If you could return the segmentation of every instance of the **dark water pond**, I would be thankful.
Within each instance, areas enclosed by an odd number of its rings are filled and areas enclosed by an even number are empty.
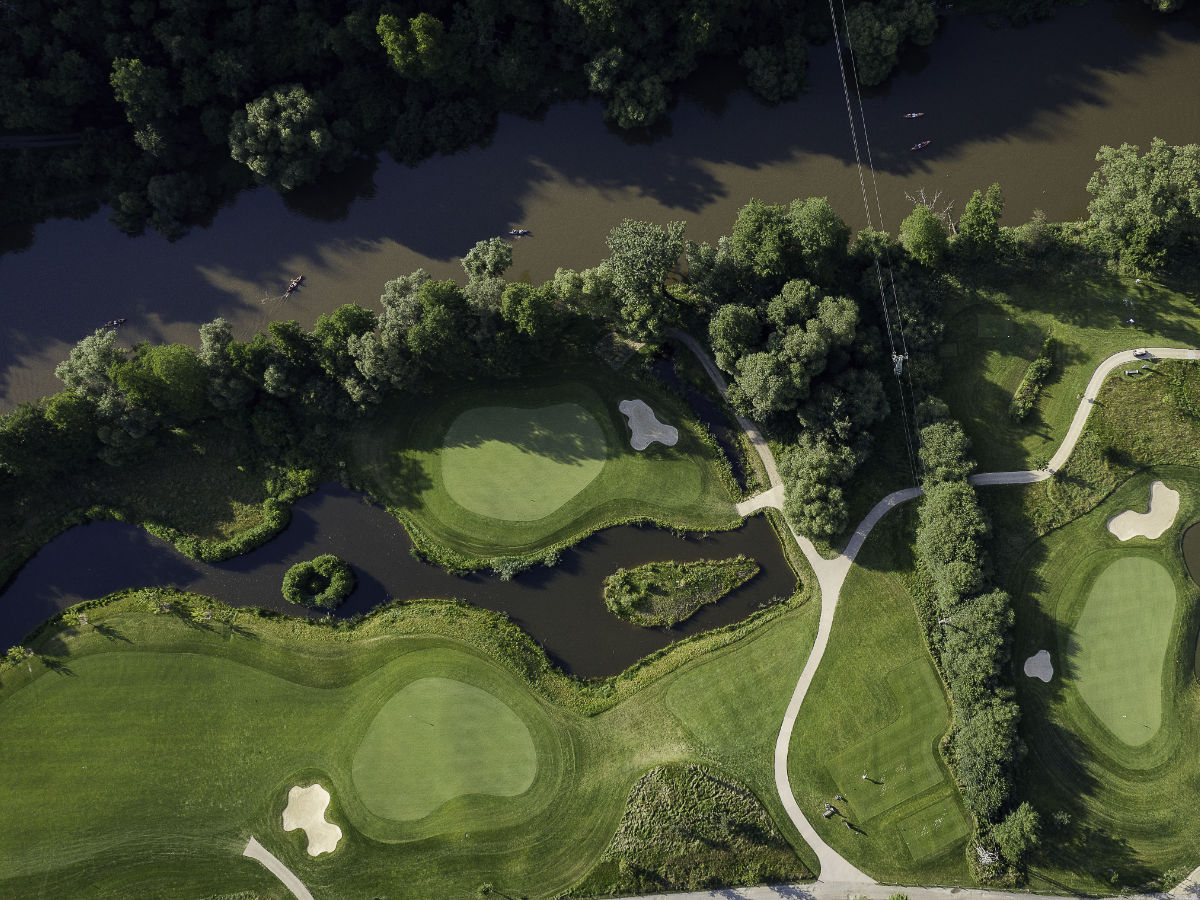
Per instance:
[[[106,210],[86,220],[60,220],[0,235],[0,410],[58,389],[52,369],[79,339],[111,317],[130,317],[121,340],[196,341],[196,326],[219,315],[230,320],[241,338],[263,329],[270,320],[296,318],[306,326],[337,305],[354,301],[376,308],[384,281],[422,266],[438,277],[464,278],[457,259],[477,241],[520,224],[534,233],[516,244],[512,277],[551,278],[557,266],[588,267],[607,257],[604,235],[625,217],[656,221],[687,220],[689,237],[709,241],[729,232],[738,210],[751,196],[775,203],[806,196],[825,196],[854,227],[866,224],[833,42],[811,51],[807,94],[771,108],[744,91],[737,67],[708,62],[685,87],[665,126],[652,135],[620,135],[605,126],[599,102],[561,104],[536,121],[504,116],[490,145],[407,168],[387,160],[361,160],[343,173],[283,198],[266,189],[242,193],[206,226],[171,244],[154,235],[127,239],[106,222]],[[893,231],[911,206],[904,196],[924,188],[960,213],[973,190],[999,180],[1008,200],[1006,223],[1019,224],[1041,207],[1052,221],[1086,216],[1086,185],[1100,144],[1146,143],[1157,135],[1173,143],[1192,143],[1200,131],[1200,104],[1195,102],[1200,60],[1199,8],[1162,17],[1141,0],[1102,2],[1057,10],[1053,19],[1021,29],[992,27],[980,16],[945,19],[931,48],[910,53],[889,83],[864,99],[885,227]],[[285,302],[275,299],[298,272],[307,276],[303,288]],[[916,123],[901,118],[910,109],[928,113]],[[915,154],[908,147],[925,138],[934,143]]]
[[[1200,521],[1188,527],[1183,534],[1182,541],[1182,552],[1187,570],[1193,581],[1200,585]]]
[[[545,648],[555,662],[571,673],[589,678],[617,673],[642,657],[682,637],[741,620],[758,607],[795,591],[795,577],[767,520],[756,516],[736,531],[682,538],[656,528],[620,527],[602,531],[563,554],[557,568],[537,567],[506,583],[491,575],[454,576],[412,558],[407,532],[387,512],[340,486],[326,486],[295,505],[290,526],[271,542],[243,556],[214,565],[190,560],[135,526],[117,522],[96,522],[72,528],[47,545],[21,570],[0,597],[0,646],[13,646],[40,623],[66,606],[124,588],[172,585],[211,596],[235,606],[259,606],[296,615],[305,613],[282,599],[279,585],[288,566],[326,552],[347,559],[358,575],[358,588],[336,614],[343,617],[363,613],[391,599],[457,598],[507,614]],[[617,569],[653,561],[727,557],[743,553],[757,560],[762,571],[747,584],[673,629],[640,629],[609,614],[601,597],[601,581]]]

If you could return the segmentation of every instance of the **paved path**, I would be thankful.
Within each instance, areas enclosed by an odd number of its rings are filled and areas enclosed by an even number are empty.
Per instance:
[[[625,898],[625,900],[846,900],[850,898],[868,898],[872,900],[885,900],[896,893],[904,893],[911,900],[1030,900],[1030,894],[1014,892],[1010,893],[973,889],[922,887],[899,887],[887,885],[831,882],[823,880],[811,883],[731,888],[685,893],[645,895],[639,898]],[[1080,900],[1076,897],[1058,897],[1046,895],[1033,895],[1039,900]],[[1140,900],[1132,895],[1124,895],[1120,900]],[[1170,900],[1164,896],[1156,900]]]
[[[902,893],[912,900],[1043,900],[1080,900],[1080,896],[1035,895],[1023,892],[1007,892],[965,888],[949,888],[914,886],[900,887],[889,885],[831,882],[822,880],[812,883],[746,887],[684,893],[645,895],[639,898],[625,898],[625,900],[846,900],[850,898],[866,898],[870,900],[885,900],[896,893]],[[1200,869],[1196,869],[1184,882],[1170,892],[1157,894],[1122,894],[1112,900],[1194,900],[1200,896]]]
[[[886,897],[891,893],[849,862],[821,839],[795,800],[786,766],[794,725],[805,696],[827,648],[841,588],[853,562],[874,526],[889,510],[922,494],[921,488],[915,487],[894,492],[879,502],[859,524],[843,552],[830,560],[820,556],[812,542],[789,528],[817,577],[821,609],[817,636],[784,715],[775,748],[774,771],[777,792],[794,826],[817,856],[820,867],[819,880],[812,885],[756,888],[677,896],[747,898],[807,898]],[[1143,362],[1130,350],[1112,355],[1100,363],[1089,382],[1067,434],[1045,470],[997,472],[972,476],[969,481],[978,485],[1029,484],[1045,480],[1064,465],[1076,445],[1105,378],[1118,366]],[[739,416],[738,420],[756,448],[770,477],[771,489],[737,505],[740,515],[768,506],[782,508],[783,488],[770,448],[754,425]],[[696,355],[723,397],[727,397],[727,382],[703,347],[693,337],[676,329],[671,333]],[[1012,897],[1001,892],[904,887],[911,900],[928,900],[961,895],[980,900]],[[1200,349],[1153,348],[1148,353],[1157,358],[1200,359]]]
[[[783,485],[779,484],[755,496],[736,504],[736,510],[739,515],[744,517],[763,508],[773,508],[782,510],[784,492]]]
[[[281,881],[298,900],[314,900],[313,896],[301,881],[276,857],[268,851],[252,836],[243,852],[244,856],[257,860]]]

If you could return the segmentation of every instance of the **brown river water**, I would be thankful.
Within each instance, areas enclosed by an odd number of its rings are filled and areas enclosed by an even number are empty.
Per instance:
[[[752,195],[771,202],[825,195],[855,228],[866,224],[833,45],[812,50],[808,94],[793,102],[767,108],[739,87],[733,70],[719,65],[691,79],[664,129],[631,139],[605,127],[598,103],[562,104],[537,122],[505,116],[489,146],[407,168],[388,161],[361,161],[344,173],[284,199],[265,189],[242,193],[203,228],[172,244],[154,235],[128,239],[106,223],[104,212],[83,221],[55,221],[0,237],[0,410],[58,389],[51,370],[73,343],[109,318],[129,317],[121,340],[195,341],[198,324],[224,315],[245,338],[275,319],[295,318],[308,327],[319,314],[349,301],[375,307],[384,281],[422,266],[440,277],[463,277],[457,258],[478,240],[520,225],[534,234],[516,243],[513,275],[545,280],[560,266],[584,269],[605,258],[604,235],[623,218],[688,221],[690,237],[711,241],[729,230],[738,210]],[[278,591],[286,566],[322,552],[337,552],[355,565],[361,584],[342,612],[361,613],[392,597],[457,597],[510,614],[567,670],[586,677],[613,673],[681,636],[738,620],[796,584],[773,533],[762,519],[702,541],[651,529],[609,529],[566,553],[558,569],[537,569],[506,584],[489,577],[457,578],[411,559],[408,539],[395,519],[338,488],[326,488],[298,504],[291,528],[259,550],[215,566],[192,562],[135,527],[107,521],[71,529],[43,549],[0,593],[0,646],[7,646],[66,604],[128,586],[175,584],[238,604],[285,608]],[[972,190],[998,180],[1006,191],[1009,224],[1019,224],[1037,207],[1059,221],[1086,215],[1086,186],[1100,144],[1200,141],[1200,16],[1161,17],[1136,0],[1060,10],[1052,21],[1017,30],[970,18],[945,20],[932,48],[907,54],[900,73],[864,100],[884,225],[892,231],[909,208],[904,192],[938,191],[960,211]],[[728,556],[742,551],[760,560],[762,575],[676,630],[642,630],[618,621],[604,609],[598,588],[605,574],[649,560]],[[288,300],[278,299],[289,278],[303,272],[305,285]],[[907,147],[926,138],[934,143],[918,154]],[[927,112],[921,121],[902,120],[906,111]]]
[[[295,318],[310,326],[317,315],[351,300],[375,308],[384,281],[422,265],[436,276],[463,277],[456,259],[477,241],[519,225],[534,233],[516,244],[513,274],[543,281],[559,266],[586,268],[605,258],[604,236],[620,219],[687,220],[691,238],[711,240],[729,231],[738,209],[752,196],[773,202],[824,194],[854,227],[866,224],[833,43],[812,49],[808,93],[796,101],[768,108],[744,90],[732,68],[718,64],[692,78],[664,128],[652,135],[622,136],[604,125],[598,102],[561,104],[536,121],[504,116],[490,145],[408,168],[387,160],[361,161],[340,175],[283,199],[265,188],[240,194],[205,227],[172,244],[154,235],[128,239],[107,223],[105,210],[85,221],[57,220],[0,237],[0,410],[58,389],[51,370],[73,343],[109,318],[129,317],[121,339],[195,342],[197,325],[221,315],[245,338],[274,319]],[[904,192],[939,191],[960,212],[972,190],[998,180],[1007,194],[1009,225],[1026,220],[1036,206],[1058,221],[1086,215],[1086,184],[1100,144],[1147,143],[1156,135],[1178,144],[1200,140],[1200,30],[1195,12],[1162,17],[1137,0],[1101,0],[1083,8],[1060,8],[1054,19],[1021,29],[993,27],[976,17],[944,19],[933,46],[908,53],[898,75],[864,100],[884,225],[892,231],[909,208]],[[277,299],[290,278],[301,272],[307,280],[288,300]],[[915,123],[900,118],[908,110],[928,113]],[[907,148],[926,138],[934,143],[918,154]]]

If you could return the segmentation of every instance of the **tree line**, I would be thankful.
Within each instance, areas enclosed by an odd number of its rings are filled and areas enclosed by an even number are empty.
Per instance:
[[[809,44],[832,36],[828,7],[815,1],[781,5],[770,0],[672,0],[651,4],[622,0],[518,0],[502,4],[493,0],[341,0],[327,3],[230,0],[24,0],[0,8],[0,131],[17,135],[50,134],[67,138],[66,145],[0,148],[7,179],[0,222],[30,221],[48,213],[86,209],[97,197],[114,208],[113,222],[132,234],[148,226],[173,237],[231,192],[255,182],[286,192],[340,166],[353,154],[385,152],[411,165],[435,153],[450,153],[488,137],[500,112],[534,115],[553,102],[596,96],[604,103],[604,116],[621,129],[645,128],[664,117],[678,83],[711,57],[736,58],[752,91],[769,103],[793,97],[804,88]],[[937,24],[930,0],[867,0],[850,8],[848,23],[868,85],[886,78],[907,42],[929,43]]]
[[[945,408],[935,399],[926,402],[925,411],[939,418],[922,428],[920,453],[925,475],[915,546],[919,568],[932,588],[937,622],[930,627],[931,646],[938,659],[948,687],[954,713],[947,752],[965,804],[977,822],[977,840],[998,849],[1012,871],[1019,870],[1039,836],[1038,815],[1027,802],[1013,803],[1014,776],[1026,750],[1018,734],[1020,711],[1008,673],[1014,616],[1010,595],[992,584],[986,542],[991,526],[968,479],[975,465],[969,454],[970,442],[957,422],[940,416]],[[983,864],[981,874],[994,881],[999,873]]]

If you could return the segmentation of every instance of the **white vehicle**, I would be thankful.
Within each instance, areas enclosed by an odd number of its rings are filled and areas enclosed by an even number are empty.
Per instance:
[[[1150,355],[1147,349],[1142,348],[1133,350],[1133,355],[1138,358],[1144,358]]]

